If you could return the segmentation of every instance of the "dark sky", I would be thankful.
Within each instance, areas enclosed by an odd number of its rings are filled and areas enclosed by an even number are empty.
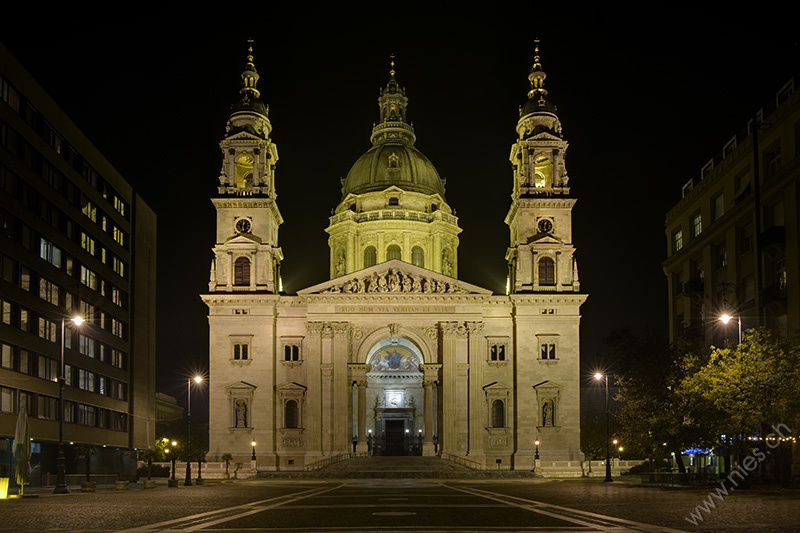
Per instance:
[[[573,227],[582,289],[591,295],[582,309],[582,357],[586,367],[602,361],[602,340],[614,327],[629,326],[667,332],[664,220],[666,212],[680,197],[680,189],[779,87],[800,70],[798,31],[786,32],[775,22],[752,29],[753,19],[727,20],[701,12],[662,13],[642,23],[642,14],[589,13],[581,19],[521,12],[494,13],[489,9],[472,18],[442,13],[373,15],[369,23],[334,12],[315,21],[299,15],[252,15],[258,23],[229,32],[152,24],[144,18],[127,25],[97,25],[23,33],[2,23],[0,38],[158,214],[158,331],[159,389],[184,401],[187,373],[207,366],[207,311],[197,294],[206,290],[214,236],[214,211],[209,199],[214,193],[222,158],[218,147],[230,108],[238,96],[248,37],[253,39],[263,101],[267,103],[280,158],[277,168],[278,203],[285,220],[280,233],[284,287],[290,293],[328,278],[327,222],[340,197],[339,179],[368,147],[372,124],[377,118],[377,90],[388,82],[388,54],[396,54],[397,79],[409,92],[408,118],[416,125],[417,145],[447,180],[447,202],[456,210],[462,230],[459,257],[460,279],[503,293],[505,284],[508,230],[503,221],[510,202],[512,175],[508,159],[519,107],[525,100],[535,37],[541,39],[541,55],[551,100],[556,104],[570,147],[566,157],[572,191],[577,197]]]

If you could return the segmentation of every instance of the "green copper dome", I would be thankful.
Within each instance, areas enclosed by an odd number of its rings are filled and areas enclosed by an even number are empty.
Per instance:
[[[350,194],[359,194],[384,190],[391,186],[397,186],[404,190],[428,194],[438,194],[444,197],[444,182],[429,159],[414,147],[415,137],[413,126],[406,122],[406,109],[408,102],[404,89],[399,87],[395,78],[393,61],[389,83],[382,89],[378,100],[380,111],[380,120],[373,128],[371,139],[373,147],[356,161],[344,181],[342,190],[343,198]]]

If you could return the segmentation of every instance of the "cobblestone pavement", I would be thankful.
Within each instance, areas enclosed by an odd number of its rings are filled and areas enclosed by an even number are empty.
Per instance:
[[[257,480],[207,484],[203,486],[168,488],[162,485],[153,490],[103,491],[0,501],[0,531],[136,532],[165,531],[192,531],[359,532],[420,531],[425,532],[552,531],[565,532],[634,531],[654,533],[677,531],[706,532],[800,532],[800,491],[760,490],[734,493],[717,502],[696,526],[685,520],[708,495],[710,489],[662,489],[617,482],[610,484],[597,480],[481,480],[361,479],[357,480]]]

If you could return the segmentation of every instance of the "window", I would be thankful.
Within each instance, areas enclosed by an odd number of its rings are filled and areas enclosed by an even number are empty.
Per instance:
[[[94,358],[96,357],[96,343],[95,339],[80,335],[79,338],[79,349],[80,353],[89,357]]]
[[[390,206],[399,206],[399,199],[396,197],[391,197],[390,199],[389,197],[388,204]]]
[[[401,259],[401,250],[400,246],[396,245],[390,245],[387,249],[387,260]]]
[[[412,264],[420,267],[424,267],[424,252],[422,248],[418,246],[412,247]]]
[[[506,349],[505,345],[501,344],[495,344],[490,346],[490,361],[504,361],[506,358],[505,348]]]
[[[555,263],[550,257],[542,257],[538,262],[538,284],[541,286],[550,286],[555,285]]]
[[[126,204],[124,200],[119,197],[120,196],[115,195],[114,198],[114,207],[121,215],[125,216],[126,214]]]
[[[57,381],[59,365],[58,361],[39,355],[38,358],[38,377],[50,381]]]
[[[97,291],[98,282],[96,273],[82,265],[81,268],[81,283],[90,288]]]
[[[764,151],[764,178],[767,179],[771,178],[779,172],[781,168],[781,153],[780,144],[776,144]]]
[[[95,205],[90,201],[84,198],[85,205],[83,207],[81,211],[85,215],[93,222],[96,222],[97,218],[97,209]]]
[[[702,232],[702,217],[700,213],[695,214],[691,220],[692,236],[697,238]]]
[[[112,366],[119,368],[125,368],[125,362],[126,358],[124,353],[116,349],[111,349],[111,362]]]
[[[725,242],[724,241],[714,246],[715,259],[715,263],[717,268],[723,268],[727,266],[727,254]]]
[[[52,304],[58,306],[59,304],[59,292],[58,287],[51,282],[42,277],[40,278],[39,297]]]
[[[39,419],[57,420],[58,414],[58,399],[56,398],[42,395],[38,395],[38,404],[37,415]]]
[[[238,257],[234,263],[234,285],[239,286],[250,286],[250,260],[245,257]]]
[[[540,349],[541,359],[556,359],[556,343],[542,343]]]
[[[13,413],[15,412],[15,407],[14,403],[15,395],[15,389],[4,387],[0,387],[0,412]]]
[[[376,250],[374,246],[368,246],[364,251],[364,267],[370,267],[376,265],[377,261]]]
[[[91,392],[95,392],[95,384],[94,373],[82,369],[78,369],[78,389],[85,390]]]
[[[233,344],[233,360],[247,360],[249,357],[249,348],[248,344]]]
[[[1,300],[0,305],[2,308],[2,322],[11,326],[12,322],[12,303],[6,300]]]
[[[72,423],[75,422],[75,403],[71,401],[64,401],[64,422]]]
[[[284,428],[299,428],[299,411],[298,404],[296,400],[288,400],[285,402],[284,415]]]
[[[14,353],[13,347],[7,344],[2,344],[0,347],[0,366],[7,369],[14,370]]]
[[[719,220],[725,213],[724,195],[721,191],[720,193],[713,197],[711,201],[711,218],[712,222]]]
[[[752,250],[753,240],[753,227],[752,222],[740,228],[739,232],[740,246],[739,252],[744,253]]]
[[[20,349],[19,354],[19,372],[30,375],[32,375],[34,369],[33,362],[33,356],[28,350]]]
[[[121,277],[125,278],[125,262],[117,257],[115,256],[113,259],[113,268],[114,272],[118,274]]]
[[[112,235],[114,240],[120,245],[124,247],[125,245],[125,233],[119,228],[115,225],[113,229]]]
[[[300,361],[299,353],[300,355],[300,349],[298,345],[290,345],[286,344],[284,350],[284,355],[285,361]]]
[[[501,428],[505,427],[505,406],[503,401],[498,399],[493,401],[491,405],[491,427],[496,428]]]
[[[40,257],[57,267],[60,268],[62,264],[61,259],[61,250],[50,242],[43,238],[40,238]]]
[[[39,337],[52,342],[56,342],[56,332],[57,330],[55,322],[52,321],[43,317],[39,317],[39,328],[38,333]]]
[[[119,320],[115,318],[111,318],[111,333],[120,338],[124,338],[124,324]]]
[[[81,232],[81,247],[89,253],[89,254],[94,255],[95,253],[95,243],[94,239],[89,236],[84,232]]]
[[[96,418],[97,408],[93,406],[90,406],[82,404],[78,404],[77,408],[78,412],[77,423],[83,425],[92,426],[96,426]]]
[[[109,414],[110,423],[109,425],[112,430],[125,431],[127,430],[127,414],[113,411],[110,411]]]
[[[677,252],[681,250],[683,246],[682,230],[677,230],[672,234],[672,238],[673,252]]]

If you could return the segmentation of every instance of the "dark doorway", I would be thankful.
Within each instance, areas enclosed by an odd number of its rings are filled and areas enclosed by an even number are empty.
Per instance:
[[[404,444],[405,438],[405,420],[385,420],[385,450],[384,455],[399,456],[406,455],[406,449]]]

